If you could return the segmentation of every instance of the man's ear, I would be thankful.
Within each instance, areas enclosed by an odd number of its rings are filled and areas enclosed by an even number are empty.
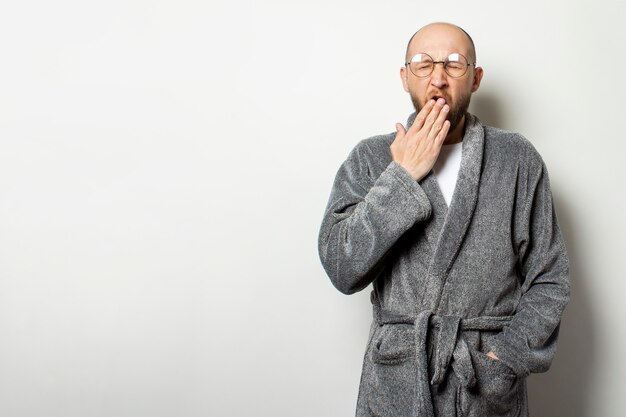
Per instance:
[[[407,70],[406,66],[400,68],[400,76],[402,81],[403,87],[406,92],[410,92],[409,91],[407,76]]]
[[[480,86],[482,78],[484,74],[482,67],[476,67],[474,71],[474,77],[471,90],[472,93],[478,90]]]

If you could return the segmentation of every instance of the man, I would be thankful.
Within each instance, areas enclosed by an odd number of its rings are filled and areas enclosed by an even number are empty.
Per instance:
[[[529,142],[517,134],[483,125],[467,111],[471,96],[480,86],[484,71],[476,65],[474,43],[465,31],[451,24],[437,23],[425,26],[412,37],[407,48],[406,65],[400,69],[401,80],[417,111],[408,118],[407,127],[397,123],[395,134],[376,136],[359,142],[338,171],[319,233],[319,258],[334,285],[343,293],[352,294],[372,284],[373,321],[365,355],[357,405],[357,416],[386,417],[471,416],[528,416],[525,378],[531,373],[547,371],[555,352],[560,318],[569,298],[567,255],[553,207],[547,171],[540,156]]]

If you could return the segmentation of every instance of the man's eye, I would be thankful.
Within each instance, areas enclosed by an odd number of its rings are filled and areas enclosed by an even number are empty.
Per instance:
[[[447,67],[451,69],[458,70],[463,69],[463,65],[461,63],[457,62],[448,62]]]

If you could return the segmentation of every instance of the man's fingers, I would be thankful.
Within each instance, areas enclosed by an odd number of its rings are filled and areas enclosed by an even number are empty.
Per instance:
[[[435,139],[435,144],[440,147],[441,147],[446,137],[450,127],[450,122],[449,120],[445,120],[441,129]]]
[[[409,130],[412,131],[418,131],[422,128],[427,117],[435,105],[435,100],[430,99],[424,106],[417,115],[414,121]]]
[[[435,138],[443,127],[445,121],[449,111],[449,105],[445,104],[438,115],[433,124],[428,135],[429,139],[435,139]]]
[[[400,136],[404,136],[406,134],[406,130],[402,124],[400,123],[396,123],[395,128],[396,126],[396,137]]]
[[[442,110],[445,105],[445,99],[439,98],[430,111],[423,126],[427,135],[430,131],[433,125],[439,116]]]
[[[491,351],[486,354],[486,356],[487,356],[492,359],[495,360],[499,360],[499,358]]]
[[[406,137],[406,130],[402,124],[400,123],[396,123],[395,128],[396,126],[396,135],[392,144],[399,144],[404,142]]]

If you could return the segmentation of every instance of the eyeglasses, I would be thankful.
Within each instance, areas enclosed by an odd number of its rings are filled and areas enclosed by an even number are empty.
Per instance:
[[[444,61],[436,61],[429,55],[425,53],[418,53],[412,57],[410,61],[405,63],[405,64],[415,76],[421,78],[428,77],[433,71],[436,64],[442,64],[445,71],[450,77],[457,78],[462,76],[466,73],[469,66],[475,66],[477,63],[469,63],[466,57],[459,53],[453,53],[447,56]]]

